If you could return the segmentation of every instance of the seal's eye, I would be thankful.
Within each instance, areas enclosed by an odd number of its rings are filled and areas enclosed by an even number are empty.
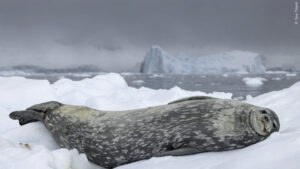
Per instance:
[[[261,113],[262,114],[267,114],[267,111],[266,110],[262,110]]]

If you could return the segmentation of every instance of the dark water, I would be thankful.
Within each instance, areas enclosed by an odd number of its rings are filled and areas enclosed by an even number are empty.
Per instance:
[[[272,91],[279,90],[289,87],[296,82],[300,81],[300,74],[261,74],[259,75],[127,75],[123,75],[127,82],[129,86],[138,87],[136,88],[143,86],[155,89],[168,89],[177,86],[187,90],[208,92],[208,93],[216,91],[221,92],[228,92],[233,93],[234,98],[244,99],[248,95],[255,96]],[[242,78],[247,77],[261,77],[266,79],[261,86],[253,87],[246,85]]]
[[[300,73],[296,74],[287,74],[283,73],[279,74],[270,74],[248,75],[239,74],[219,75],[160,75],[154,74],[150,75],[140,74],[128,74],[124,73],[120,75],[122,75],[128,84],[128,85],[137,88],[143,87],[142,86],[154,89],[169,89],[175,86],[177,86],[183,89],[194,91],[200,91],[208,93],[216,91],[219,92],[228,92],[233,93],[233,98],[244,99],[248,95],[255,96],[272,91],[279,90],[286,88],[299,81],[300,81]],[[39,79],[46,79],[53,83],[58,80],[62,78],[68,78],[74,80],[80,80],[84,78],[90,78],[98,74],[71,74],[57,75],[58,74],[32,75],[26,76],[26,78]],[[242,78],[247,77],[261,77],[266,79],[262,86],[253,87],[246,85]]]

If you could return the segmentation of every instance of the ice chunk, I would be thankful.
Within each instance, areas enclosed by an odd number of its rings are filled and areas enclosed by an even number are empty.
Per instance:
[[[263,85],[265,80],[266,82],[267,80],[267,79],[260,77],[245,77],[247,78],[243,78],[244,83],[248,86],[251,87],[258,87]]]

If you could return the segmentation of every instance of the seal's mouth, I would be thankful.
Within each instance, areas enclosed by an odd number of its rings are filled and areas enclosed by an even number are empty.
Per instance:
[[[275,132],[279,131],[280,125],[279,126],[279,121],[277,115],[271,110],[267,109],[264,109],[260,110],[252,110],[250,114],[250,123],[252,127],[259,135],[263,135],[264,136],[269,135],[273,132]]]

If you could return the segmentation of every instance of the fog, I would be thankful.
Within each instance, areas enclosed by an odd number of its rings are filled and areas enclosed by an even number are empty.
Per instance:
[[[25,64],[41,65],[47,67],[60,67],[85,64],[93,64],[109,71],[123,71],[132,67],[141,60],[152,45],[159,45],[169,53],[175,54],[181,51],[195,57],[232,50],[245,50],[260,53],[265,56],[267,67],[289,65],[300,66],[300,25],[295,23],[298,11],[294,0],[226,0],[222,1],[210,0],[108,0],[8,0],[0,0],[0,66],[5,66]]]

